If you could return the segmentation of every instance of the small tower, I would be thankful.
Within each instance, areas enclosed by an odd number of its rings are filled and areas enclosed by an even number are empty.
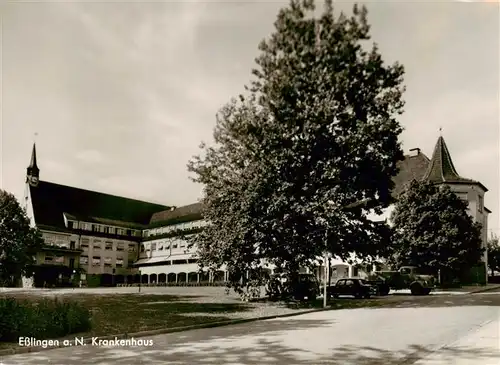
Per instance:
[[[36,150],[36,146],[34,142],[33,146],[30,164],[27,169],[27,171],[26,182],[30,185],[35,187],[38,185],[39,179],[39,173],[40,171],[37,165]]]

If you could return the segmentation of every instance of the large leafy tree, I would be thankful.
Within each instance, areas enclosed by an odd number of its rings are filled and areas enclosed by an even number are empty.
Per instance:
[[[391,218],[394,230],[393,251],[396,262],[400,265],[414,265],[426,270],[436,273],[440,270],[444,276],[458,277],[479,262],[484,251],[481,247],[481,225],[474,222],[467,212],[467,203],[462,200],[445,185],[438,186],[428,182],[421,182],[413,181],[408,188],[399,198]]]
[[[488,259],[488,266],[491,271],[493,277],[495,271],[500,271],[500,249],[499,240],[498,236],[494,235],[488,240],[488,253],[487,251]]]
[[[36,253],[44,243],[38,230],[30,226],[30,221],[25,212],[21,207],[19,203],[13,195],[0,189],[0,286],[5,286],[16,285],[15,280],[23,276],[29,277],[33,274],[31,268],[34,263]]]
[[[315,18],[313,1],[293,1],[278,13],[273,35],[261,42],[253,80],[245,93],[222,108],[218,115],[214,135],[215,144],[209,147],[202,143],[202,153],[189,162],[188,169],[195,174],[195,181],[204,185],[204,217],[212,223],[196,237],[201,265],[215,269],[225,264],[233,274],[231,284],[236,290],[240,289],[238,278],[249,269],[258,270],[264,261],[275,265],[286,274],[292,275],[325,250],[344,259],[353,251],[360,257],[368,259],[379,254],[384,245],[381,240],[388,228],[367,219],[367,212],[379,212],[391,202],[392,177],[397,173],[397,162],[404,157],[397,137],[403,131],[396,118],[402,113],[403,67],[398,64],[385,65],[376,45],[371,45],[366,8],[353,7],[353,15],[335,14],[331,1],[326,1],[323,14]]]

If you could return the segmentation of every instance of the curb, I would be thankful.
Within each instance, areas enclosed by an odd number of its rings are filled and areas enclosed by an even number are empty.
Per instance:
[[[122,340],[140,337],[144,337],[165,334],[208,328],[213,328],[252,322],[263,320],[267,320],[279,318],[283,318],[312,313],[330,310],[334,308],[320,308],[318,309],[306,310],[299,312],[277,315],[238,319],[217,322],[207,323],[181,327],[167,328],[132,333],[128,334],[128,333],[118,335],[104,336],[97,336],[93,337],[101,340]],[[88,338],[84,338],[82,342],[80,339],[76,345],[74,340],[62,339],[56,339],[59,343],[60,344],[44,347],[32,347],[28,346],[24,347],[18,347],[0,350],[0,357],[10,355],[22,354],[50,350],[75,346],[82,346],[92,345],[92,337]]]
[[[500,285],[495,285],[495,286],[488,288],[484,288],[476,290],[473,290],[468,293],[469,294],[475,294],[487,292],[495,290],[500,289]]]

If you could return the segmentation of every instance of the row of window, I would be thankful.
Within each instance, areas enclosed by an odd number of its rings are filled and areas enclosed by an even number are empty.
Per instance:
[[[200,228],[206,225],[206,221],[202,220],[197,220],[199,221],[194,221],[181,223],[169,226],[156,228],[147,230],[145,230],[143,236],[145,237],[159,235],[168,233],[173,232],[179,230],[186,230],[191,229]]]
[[[73,229],[79,229],[88,231],[119,235],[124,236],[130,236],[141,237],[141,230],[129,229],[121,228],[110,226],[98,224],[81,222],[72,221],[68,221],[68,228]]]
[[[98,239],[94,239],[92,245],[93,250],[102,249],[112,251],[112,250],[119,251],[125,251],[127,248],[128,252],[135,252],[136,250],[135,245],[129,244],[126,248],[126,244],[122,242],[117,242],[115,246],[114,241],[106,241],[102,242],[102,241]],[[90,238],[81,238],[81,249],[87,249],[90,245]]]
[[[113,265],[113,261],[111,257],[105,257],[103,258],[99,256],[92,256],[92,266],[100,266],[102,261],[104,262],[104,266],[107,267],[112,267]],[[89,257],[87,256],[81,256],[80,259],[80,265],[88,265],[89,263]],[[116,258],[115,263],[115,267],[119,268],[123,266],[124,262],[124,258]]]
[[[146,243],[141,244],[141,252],[158,251],[170,250],[179,249],[187,249],[187,245],[188,245],[187,241],[178,239],[169,242],[169,240],[165,241]]]

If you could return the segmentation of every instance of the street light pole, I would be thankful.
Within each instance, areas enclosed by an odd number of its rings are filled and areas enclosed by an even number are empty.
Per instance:
[[[328,297],[327,279],[329,276],[328,254],[325,250],[324,257],[324,267],[325,267],[324,271],[323,296],[323,307],[326,308],[327,306],[327,295]]]
[[[142,279],[141,270],[139,270],[139,282],[138,291],[140,294],[141,290],[141,285]]]

